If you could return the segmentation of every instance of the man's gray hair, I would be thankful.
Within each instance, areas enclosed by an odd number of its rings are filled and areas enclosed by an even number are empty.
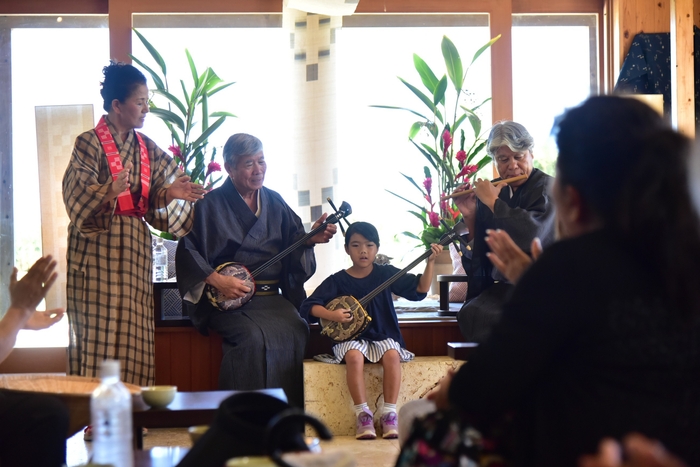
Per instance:
[[[238,133],[231,136],[224,145],[223,154],[224,161],[229,164],[232,168],[236,166],[238,160],[242,157],[254,155],[263,151],[263,146],[261,141],[257,137],[243,133]]]
[[[512,121],[503,121],[496,123],[492,128],[487,143],[487,152],[491,157],[495,157],[495,153],[501,146],[507,146],[511,151],[516,152],[532,151],[534,147],[534,139],[523,125]]]

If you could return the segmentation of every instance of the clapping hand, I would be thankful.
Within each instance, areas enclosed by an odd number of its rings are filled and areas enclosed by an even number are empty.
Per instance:
[[[579,461],[579,467],[685,467],[684,462],[666,451],[660,442],[647,438],[640,434],[635,433],[626,436],[621,445],[613,439],[605,439],[600,442],[598,454],[582,456]]]
[[[450,408],[449,395],[449,389],[453,378],[457,371],[451,368],[444,377],[440,381],[438,387],[427,395],[427,399],[433,401],[436,405],[437,409],[442,410],[446,410]]]
[[[116,179],[114,177],[110,186],[110,196],[113,200],[121,193],[129,189],[130,185],[129,178],[131,169],[133,168],[133,164],[129,161],[124,168],[116,175]]]
[[[491,250],[487,256],[498,270],[514,285],[535,259],[537,259],[542,252],[542,246],[539,238],[532,239],[531,248],[532,258],[519,248],[508,234],[504,230],[487,230],[486,242]]]
[[[191,178],[186,175],[182,175],[175,180],[167,189],[166,196],[166,203],[168,204],[175,199],[179,199],[192,202],[202,199],[206,193],[202,185],[191,182]]]
[[[11,307],[20,310],[25,320],[23,328],[27,329],[38,330],[47,328],[61,320],[66,310],[56,309],[44,312],[36,311],[36,308],[45,297],[48,291],[58,276],[54,271],[57,264],[50,255],[38,260],[21,280],[17,280],[17,268],[14,268],[10,280],[10,287]]]
[[[39,304],[44,298],[46,294],[56,279],[58,274],[54,271],[57,263],[50,255],[37,260],[27,273],[21,280],[17,281],[17,268],[14,268],[10,280],[10,287],[11,307],[34,311]]]

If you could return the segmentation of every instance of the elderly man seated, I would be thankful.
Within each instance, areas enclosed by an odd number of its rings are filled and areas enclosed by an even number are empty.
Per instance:
[[[494,160],[501,180],[526,175],[526,179],[507,184],[478,179],[475,183],[473,193],[455,198],[455,203],[462,215],[468,229],[467,238],[470,244],[462,249],[462,261],[468,276],[468,289],[466,302],[458,314],[459,328],[467,341],[483,342],[500,316],[500,309],[513,286],[493,266],[487,257],[489,250],[485,240],[487,229],[500,229],[506,231],[520,248],[529,253],[532,240],[538,237],[545,246],[554,240],[554,211],[548,190],[552,177],[533,167],[533,138],[523,125],[510,121],[503,121],[494,125],[488,138],[487,151]]]

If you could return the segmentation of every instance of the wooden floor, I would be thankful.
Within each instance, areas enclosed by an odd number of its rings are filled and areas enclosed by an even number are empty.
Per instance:
[[[345,451],[353,454],[358,467],[393,467],[399,451],[398,440],[382,440],[384,439],[358,441],[351,437],[345,437],[335,437],[332,441],[321,443],[321,449],[325,452]],[[175,428],[171,429],[151,429],[144,439],[144,449],[150,449],[157,446],[178,447],[191,447],[191,442],[186,428]],[[84,442],[82,431],[67,441],[67,467],[75,467],[87,463],[91,454],[91,442]]]

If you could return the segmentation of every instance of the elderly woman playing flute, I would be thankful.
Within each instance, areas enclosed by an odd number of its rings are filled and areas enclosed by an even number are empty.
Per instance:
[[[489,248],[485,241],[487,229],[500,229],[506,231],[520,248],[528,252],[534,238],[539,238],[545,246],[554,240],[554,211],[548,188],[553,178],[533,167],[533,138],[521,124],[509,120],[493,125],[487,144],[487,150],[493,159],[500,177],[493,182],[480,179],[476,181],[472,192],[464,195],[459,194],[469,187],[461,187],[453,196],[468,229],[466,236],[469,243],[468,247],[462,247],[462,263],[469,277],[467,300],[457,316],[461,332],[467,341],[483,342],[500,316],[500,308],[513,286],[506,278],[496,270],[486,256]],[[505,183],[508,179],[517,177],[523,178]]]

